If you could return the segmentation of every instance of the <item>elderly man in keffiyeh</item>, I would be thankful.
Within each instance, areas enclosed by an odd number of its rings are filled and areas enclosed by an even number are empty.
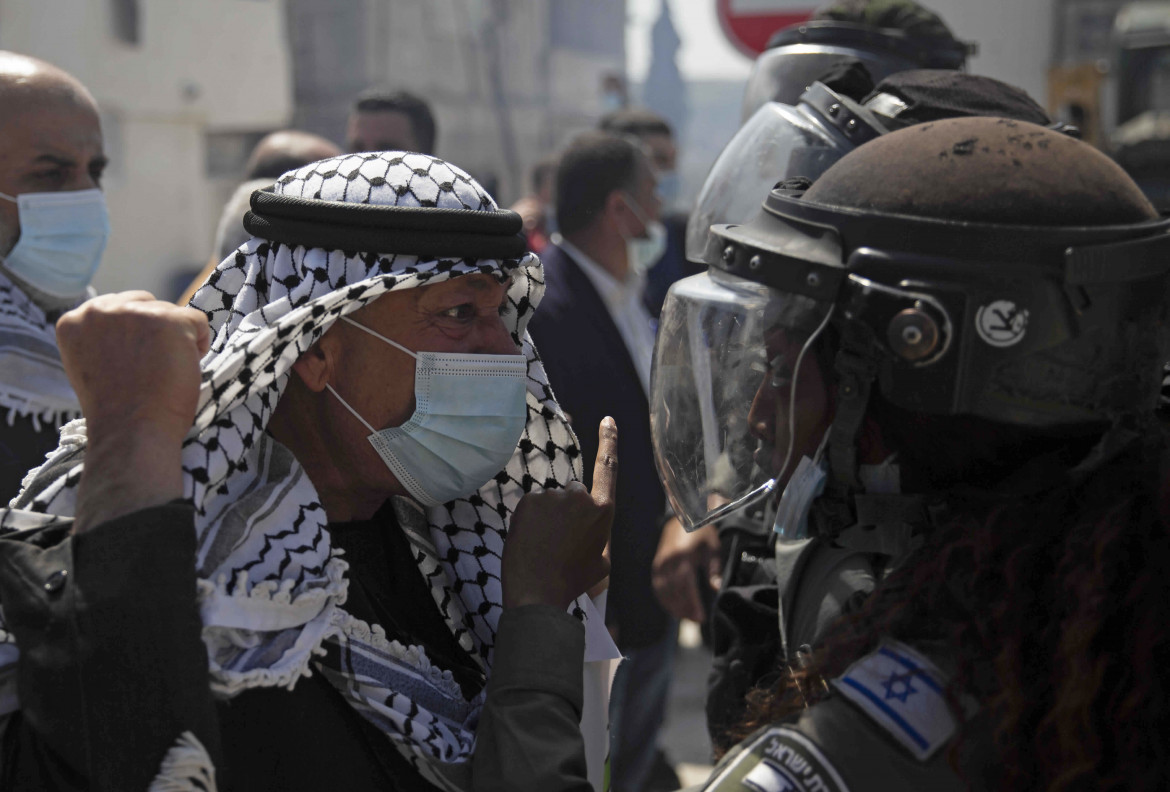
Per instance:
[[[507,697],[508,675],[547,676],[549,685],[581,689],[580,667],[565,672],[541,653],[542,641],[578,642],[588,657],[606,657],[612,646],[586,646],[583,629],[603,623],[586,590],[603,576],[608,494],[579,487],[579,451],[525,328],[544,291],[540,261],[526,253],[518,216],[500,209],[473,179],[449,163],[421,154],[387,152],[336,157],[287,173],[268,191],[256,192],[245,224],[255,236],[219,265],[185,310],[132,294],[100,298],[61,320],[62,354],[87,418],[64,428],[61,445],[0,518],[0,788],[203,789],[259,789],[461,789],[505,782],[537,789],[550,763],[585,761],[533,744],[530,756],[504,756],[492,734],[512,734],[523,703]],[[615,457],[614,427],[602,426],[603,450]]]

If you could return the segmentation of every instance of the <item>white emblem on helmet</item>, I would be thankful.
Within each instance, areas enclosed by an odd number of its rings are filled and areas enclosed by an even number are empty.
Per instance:
[[[997,347],[1008,347],[1016,344],[1022,340],[1026,333],[1029,315],[1028,310],[1018,307],[1015,303],[1005,300],[999,300],[978,308],[975,319],[976,330],[981,338],[990,345]]]

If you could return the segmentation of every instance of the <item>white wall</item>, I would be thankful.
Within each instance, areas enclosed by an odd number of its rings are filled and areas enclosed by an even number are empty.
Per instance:
[[[284,126],[291,114],[291,90],[282,0],[139,0],[140,43],[128,44],[115,37],[111,14],[113,3],[93,0],[7,0],[0,4],[0,47],[52,61],[77,76],[92,91],[103,113],[105,144],[112,161],[105,182],[113,233],[95,283],[100,292],[142,287],[169,297],[175,272],[203,266],[209,255],[223,185],[207,177],[204,158],[206,132],[266,130]]]
[[[969,62],[969,71],[998,79],[1022,88],[1043,106],[1047,103],[1047,71],[1053,55],[1054,0],[923,0],[923,4],[940,14],[955,35],[964,40],[979,42],[979,53]]]

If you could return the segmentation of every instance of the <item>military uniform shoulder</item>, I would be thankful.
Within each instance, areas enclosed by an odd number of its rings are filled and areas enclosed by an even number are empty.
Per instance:
[[[959,724],[945,693],[950,678],[927,655],[903,643],[887,639],[874,651],[855,662],[838,678],[830,682],[834,690],[868,716],[872,722],[917,760],[926,762],[956,735]]]
[[[702,789],[714,792],[730,792],[734,790],[750,790],[754,792],[848,792],[849,788],[837,770],[816,743],[798,729],[787,725],[777,725],[761,730],[747,740],[720,764]]]
[[[822,792],[900,789],[960,790],[966,787],[948,763],[945,747],[959,734],[960,719],[972,716],[973,706],[958,717],[951,709],[946,692],[949,676],[922,651],[888,639],[872,652],[857,660],[839,677],[831,681],[831,695],[804,712],[794,722],[774,725],[745,740],[716,770],[705,789],[726,792],[744,790],[755,792]]]

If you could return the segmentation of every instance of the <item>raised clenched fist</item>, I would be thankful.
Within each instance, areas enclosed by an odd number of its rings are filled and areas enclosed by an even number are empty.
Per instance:
[[[65,369],[78,397],[90,431],[118,430],[129,425],[181,440],[193,422],[200,383],[199,361],[208,349],[210,335],[206,317],[199,311],[156,300],[149,293],[137,291],[98,296],[62,316],[56,327],[58,343]]]
[[[124,514],[182,497],[181,445],[194,420],[201,380],[199,361],[209,347],[210,333],[207,319],[201,312],[156,300],[144,291],[99,296],[61,317],[56,326],[62,360],[86,418],[88,443],[73,529],[77,534]]]

